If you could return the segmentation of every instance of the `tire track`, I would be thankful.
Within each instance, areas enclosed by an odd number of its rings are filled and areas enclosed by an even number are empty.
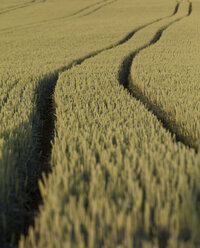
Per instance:
[[[191,2],[189,2],[189,5],[188,16],[190,16],[192,12],[193,8],[193,6]]]
[[[27,7],[31,5],[37,1],[35,0],[34,0],[30,1],[31,2],[25,4],[25,3],[9,7],[8,7],[4,9],[0,10],[0,15],[5,13],[13,11],[18,9]],[[86,7],[79,10],[78,11],[71,14],[67,16],[64,16],[66,17],[64,18],[69,17],[75,16],[91,8],[101,4],[110,0],[102,0],[94,4],[89,5]],[[36,2],[38,3],[43,2],[43,3],[47,1],[48,0],[41,0],[40,2]]]
[[[34,0],[26,4],[22,4],[17,6],[13,8],[8,9],[3,11],[0,11],[0,15],[10,12],[20,9],[32,6],[33,5],[38,4],[44,1],[37,2]]]
[[[3,8],[0,9],[0,13],[7,10],[14,8],[19,7],[25,4],[25,3],[20,3],[22,4],[13,5]],[[34,2],[32,0],[29,2],[29,3]],[[36,0],[34,0],[34,1],[35,1]],[[26,4],[27,4],[28,3],[26,3]]]
[[[112,49],[124,44],[125,43],[131,39],[136,33],[144,28],[145,28],[155,23],[165,19],[171,17],[171,15],[169,16],[157,19],[139,27],[135,29],[130,32],[123,38],[117,42],[109,46],[91,53],[85,56],[71,62],[68,66],[60,68],[58,71],[58,73],[59,73],[63,72],[72,68],[72,66],[80,65],[82,63],[86,60],[90,58],[94,57],[105,51]],[[177,9],[176,13],[173,12],[172,16],[174,16],[177,12],[179,8],[180,4],[179,2],[175,7]]]
[[[180,5],[180,1],[179,3],[177,3],[173,12],[173,14],[166,17],[160,18],[148,23],[137,28],[128,33],[126,36],[117,42],[105,48],[98,50],[87,55],[76,60],[73,60],[70,64],[59,69],[55,72],[53,73],[56,74],[56,82],[58,79],[59,73],[61,73],[72,68],[72,66],[80,65],[82,63],[86,60],[95,56],[96,56],[102,52],[115,48],[125,43],[131,39],[137,32],[155,23],[175,15],[178,11]],[[2,107],[1,107],[0,112],[1,114],[1,110],[3,107],[7,102],[9,98],[9,92],[8,92],[6,100]],[[12,89],[16,86],[16,85],[17,84],[13,85]]]
[[[47,99],[47,101],[51,101],[52,102],[52,98],[54,93],[55,87],[59,77],[59,74],[71,69],[74,66],[80,65],[86,60],[96,56],[103,52],[117,47],[125,43],[133,37],[135,33],[146,27],[150,25],[166,18],[165,16],[164,18],[160,18],[156,20],[137,28],[132,31],[121,40],[116,43],[111,45],[107,47],[88,54],[88,55],[82,57],[76,60],[74,60],[69,64],[55,71],[51,74],[47,75],[49,79],[47,81],[45,77],[41,82],[40,84],[44,84],[42,96],[38,100],[38,104],[37,104],[39,112],[40,113],[45,109],[45,113],[48,112],[52,112],[53,107],[53,103],[46,103],[41,108],[41,99]],[[45,136],[50,137],[52,137],[52,135],[46,135],[46,131],[44,128],[43,132],[44,130],[41,140],[43,139],[46,140]],[[54,118],[54,114],[52,114],[51,116],[53,120]],[[51,142],[47,142],[42,142],[44,141],[40,142],[46,144]],[[47,152],[42,152],[45,154],[50,153],[46,151]],[[44,148],[40,150],[46,150],[48,149]],[[43,114],[40,114],[41,115],[43,116]],[[179,8],[179,3],[178,6]],[[45,119],[45,114],[44,116]],[[48,131],[49,133],[49,128]]]
[[[43,124],[39,131],[39,138],[40,136],[38,151],[40,157],[38,162],[39,164],[39,168],[38,179],[42,179],[42,172],[48,173],[50,170],[50,161],[52,146],[55,135],[55,123],[56,119],[55,112],[55,103],[53,99],[55,88],[60,74],[69,70],[74,66],[80,65],[86,60],[96,56],[103,52],[113,48],[115,48],[125,43],[133,37],[135,33],[136,33],[144,28],[171,16],[175,15],[178,11],[180,3],[175,6],[176,11],[174,10],[172,15],[154,20],[133,30],[129,33],[122,39],[115,43],[107,47],[91,53],[76,60],[74,60],[66,66],[63,67],[46,76],[39,84],[38,89],[36,89],[37,101],[37,113],[40,117],[40,122]],[[31,194],[31,201],[29,204],[31,211],[27,217],[27,221],[25,227],[24,233],[27,234],[28,227],[34,223],[35,214],[38,210],[39,206],[42,201],[41,195],[40,195],[39,187]],[[125,60],[125,65],[129,66],[127,72],[126,76],[130,75],[130,70],[131,62],[129,65]],[[161,35],[164,30],[159,32],[159,35],[156,34],[155,37]],[[127,80],[122,81],[124,77],[120,79],[122,83]],[[38,127],[32,127],[36,130],[38,130]],[[136,55],[135,51],[132,56]]]
[[[98,50],[87,55],[71,62],[70,64],[57,70],[55,73],[57,74],[57,79],[59,73],[63,72],[72,68],[72,66],[79,65],[87,59],[96,56],[102,52],[115,48],[125,43],[131,39],[135,34],[136,33],[144,28],[145,28],[155,23],[170,17],[176,15],[176,14],[178,11],[180,5],[180,1],[179,3],[177,3],[173,12],[172,15],[171,15],[157,19],[139,27],[131,31],[123,38],[117,42],[105,48]],[[0,114],[3,107],[7,102],[9,97],[9,92],[6,101],[0,109]]]
[[[131,95],[142,103],[162,124],[162,126],[174,136],[176,140],[176,142],[180,142],[189,147],[195,149],[196,153],[198,152],[198,147],[197,147],[191,142],[189,140],[190,137],[186,137],[182,135],[176,131],[173,130],[179,130],[179,126],[176,123],[168,121],[166,118],[166,114],[164,110],[163,110],[158,106],[151,102],[150,101],[147,96],[144,95],[142,91],[139,87],[135,85],[131,75],[131,66],[135,57],[143,50],[153,45],[159,41],[162,36],[163,32],[165,31],[172,25],[191,15],[192,11],[192,4],[193,3],[189,2],[188,13],[184,16],[175,20],[164,26],[159,30],[157,31],[155,35],[151,41],[140,48],[134,51],[125,58],[122,64],[121,68],[119,72],[119,82],[128,90]]]
[[[71,17],[73,18],[77,17],[83,17],[84,15],[80,16],[78,15],[87,10],[91,8],[101,4],[105,2],[107,2],[110,0],[102,0],[94,4],[89,5],[86,7],[81,9],[76,12],[73,13],[69,15],[64,16],[51,19],[44,20],[40,22],[36,23],[33,23],[25,25],[21,25],[10,28],[2,29],[0,31],[1,34],[9,33],[11,29],[12,30],[18,28],[20,29],[20,26],[23,30],[23,26],[25,28],[31,27],[30,26],[39,24],[48,23],[55,21],[67,19]],[[105,4],[103,4],[103,5],[95,9],[95,11],[96,11],[106,5],[111,4],[109,3]],[[20,7],[21,8],[23,8],[28,7],[32,5],[30,2],[29,5]],[[48,0],[40,0],[42,1],[37,3],[39,3],[43,2],[43,3],[47,1]],[[89,13],[93,13],[94,10],[91,10]],[[85,15],[86,15],[90,15],[86,13]],[[113,1],[117,1],[119,0],[115,0]],[[13,10],[10,10],[7,12],[11,11]],[[1,16],[1,11],[0,14]]]
[[[107,3],[93,10],[86,14],[81,16],[82,17],[88,16],[96,12],[104,7],[105,7],[113,3],[118,1],[119,0],[114,0],[112,1]]]
[[[0,34],[3,34],[8,33],[12,30],[16,30],[16,28],[19,28],[18,30],[20,30],[20,27],[22,28],[24,27],[25,29],[31,26],[31,25],[35,25],[40,24],[51,22],[65,19],[71,17],[77,17],[75,16],[81,13],[85,10],[90,8],[96,5],[109,0],[103,0],[105,1],[101,1],[92,5],[90,5],[70,15],[60,17],[42,21],[42,22],[37,23],[33,23],[26,25],[22,25],[10,28],[2,29],[0,30]],[[132,33],[137,31],[142,28],[147,26],[148,25],[153,24],[153,23],[175,15],[178,11],[181,1],[177,3],[174,9],[172,14],[168,16],[161,18],[158,19],[140,27],[129,33],[127,36],[131,36],[130,38],[132,37],[131,34]],[[83,17],[87,15],[89,15],[87,12],[86,14],[81,16],[76,16],[79,17]],[[102,8],[101,6],[97,9],[95,10],[96,12],[100,8]],[[91,15],[92,14],[94,10],[90,12],[90,13]],[[122,42],[124,42],[125,38],[124,38]],[[115,0],[113,2],[117,1],[119,0]],[[122,44],[121,42],[120,44]]]
[[[94,4],[88,5],[88,6],[83,8],[72,14],[66,17],[71,17],[79,14],[86,10],[87,10],[100,4],[104,2],[110,1],[108,0],[102,0],[104,1],[100,1]]]
[[[172,16],[176,14],[177,13],[179,8],[180,2],[178,2],[177,5],[176,5],[173,13]]]

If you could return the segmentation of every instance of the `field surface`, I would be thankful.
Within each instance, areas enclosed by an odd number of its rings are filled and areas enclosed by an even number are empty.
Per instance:
[[[200,248],[200,46],[200,16],[200,0],[194,0],[17,0],[0,0],[0,248],[155,248]]]

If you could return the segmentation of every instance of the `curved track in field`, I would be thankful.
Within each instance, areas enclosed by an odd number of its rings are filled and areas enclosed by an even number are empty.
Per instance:
[[[70,17],[75,16],[82,13],[83,12],[87,10],[93,8],[91,7],[95,7],[101,4],[110,1],[108,0],[102,0],[104,1],[100,1],[94,4],[89,5],[73,13],[66,17]]]
[[[58,79],[58,75],[60,72],[64,72],[65,70],[69,70],[72,66],[77,65],[79,65],[87,59],[91,58],[95,56],[96,56],[102,52],[115,48],[121,45],[122,45],[128,41],[139,31],[155,23],[170,17],[176,15],[176,14],[178,11],[180,4],[181,3],[177,3],[173,12],[172,15],[171,15],[157,19],[130,31],[126,36],[117,42],[107,47],[91,53],[85,56],[73,61],[68,65],[64,67],[63,67],[56,71],[57,77]],[[10,91],[13,90],[14,86],[13,86],[7,94],[7,97],[5,98],[5,102],[4,100],[1,105],[0,112],[3,107],[7,102],[9,98]]]
[[[31,0],[31,1],[27,3],[23,3],[16,5],[15,5],[1,9],[0,10],[0,15],[4,13],[10,12],[18,9],[27,7],[32,5],[37,1],[35,0]],[[75,16],[82,13],[83,12],[84,12],[89,9],[89,10],[93,7],[95,7],[106,2],[110,1],[108,0],[102,0],[96,3],[92,4],[91,4],[71,14],[65,17],[70,17]],[[48,0],[42,0],[39,2],[45,2]],[[103,6],[98,7],[100,8]],[[104,6],[106,4],[102,5]],[[39,3],[38,1],[37,3]]]
[[[58,81],[59,75],[61,73],[71,69],[73,66],[80,65],[85,61],[88,59],[92,58],[107,50],[115,48],[125,43],[133,37],[135,33],[150,25],[166,18],[167,17],[164,17],[151,22],[136,29],[132,31],[121,40],[114,44],[100,50],[93,52],[92,52],[85,56],[73,61],[69,64],[57,70],[47,77],[52,79],[48,82],[44,78],[44,83],[46,86],[43,91],[42,96],[43,94],[43,98],[47,99],[46,104],[45,108],[44,106],[44,111],[52,113],[51,117],[52,118],[48,117],[48,120],[45,120],[46,116],[46,115],[42,113],[43,109],[42,111],[40,107],[38,104],[38,109],[41,116],[44,116],[43,122],[44,122],[48,121],[53,123],[54,118],[54,114],[52,112],[52,109],[54,109],[53,105],[52,98],[57,81]],[[44,158],[48,159],[48,155],[47,157],[46,154],[50,154],[50,150],[51,146],[49,146],[49,149],[46,149],[46,145],[50,143],[53,137],[54,128],[46,128],[48,129],[43,128],[43,131],[41,137],[41,144],[46,144],[41,149]],[[152,44],[155,43],[155,39],[157,39],[159,33],[161,37],[161,33],[160,29],[151,42]],[[131,63],[127,66],[127,70],[128,74],[129,74]],[[137,51],[137,53],[148,46],[149,46],[149,44],[142,47],[142,48]],[[136,55],[136,51],[134,51],[132,56]],[[169,25],[167,27],[163,28],[162,33]],[[122,79],[120,79],[121,84],[122,83]],[[49,126],[54,126],[54,124],[53,124]],[[183,18],[178,19],[179,20]],[[40,83],[43,84],[43,82]],[[39,100],[38,103],[40,102]]]
[[[26,3],[18,5],[11,7],[5,8],[7,9],[0,10],[0,15],[5,14],[9,12],[11,12],[21,9],[26,8],[32,6],[36,4],[38,4],[42,2],[44,2],[47,0],[42,0],[38,2],[35,1],[37,0],[32,0],[34,1],[31,1],[25,4]]]
[[[40,82],[40,85],[43,84],[43,90],[40,95],[45,101],[45,105],[40,106],[40,99],[37,100],[37,111],[40,117],[42,125],[40,136],[40,146],[38,150],[41,150],[39,164],[39,169],[41,173],[38,179],[41,178],[42,171],[48,171],[49,167],[49,163],[51,154],[52,145],[52,141],[54,138],[55,116],[55,108],[53,100],[53,96],[54,92],[60,73],[64,72],[70,69],[74,66],[82,64],[86,60],[96,56],[103,52],[113,48],[116,48],[121,45],[124,44],[134,36],[134,34],[147,27],[168,17],[163,17],[153,21],[138,28],[133,30],[122,39],[112,45],[94,52],[92,52],[85,56],[73,61],[69,64],[57,70],[48,76],[49,80],[47,81],[44,77],[44,80]],[[192,5],[190,2],[188,13],[186,16],[179,18],[158,30],[153,38],[149,43],[144,45],[139,49],[133,52],[127,56],[122,65],[119,74],[119,81],[123,86],[129,90],[130,70],[132,62],[134,58],[139,52],[148,47],[158,42],[162,35],[165,30],[174,23],[179,21],[188,16],[192,13]],[[167,125],[163,119],[159,117],[158,113],[152,110],[150,102],[149,106],[139,95],[131,93],[135,98],[140,100],[144,104],[147,109],[153,113],[162,124],[164,128],[168,130],[171,134],[176,136],[177,141],[181,141],[185,146],[189,144],[185,144],[184,140],[179,139],[177,134]],[[38,207],[41,202],[41,198],[38,188],[32,195],[32,200],[30,203],[30,209],[34,212],[38,210]],[[26,233],[29,225],[33,224],[34,214],[27,217],[27,222],[25,228],[26,229],[25,233]],[[178,11],[180,3],[177,3],[173,12],[169,17],[175,15]]]
[[[144,45],[140,48],[134,51],[126,57],[122,64],[121,69],[119,73],[119,80],[120,82],[131,94],[134,97],[142,103],[143,103],[146,108],[155,116],[162,124],[165,129],[169,131],[172,135],[173,136],[175,136],[177,142],[180,142],[189,147],[195,149],[196,152],[198,152],[197,147],[191,142],[189,142],[187,137],[182,135],[176,131],[175,132],[174,123],[172,124],[167,120],[165,111],[161,109],[161,108],[150,101],[147,96],[145,96],[139,87],[135,85],[133,79],[132,81],[131,72],[131,66],[135,57],[143,50],[153,45],[159,41],[162,36],[163,32],[169,27],[175,23],[180,21],[185,18],[191,15],[192,11],[192,3],[190,2],[189,4],[188,11],[187,15],[176,20],[163,27],[159,30],[156,33],[152,40],[148,43]]]
[[[73,13],[72,14],[56,18],[45,20],[37,23],[33,23],[25,25],[20,25],[15,27],[3,29],[0,30],[0,34],[3,34],[8,33],[15,28],[17,28],[19,31],[20,29],[21,28],[28,28],[33,25],[41,24],[56,21],[66,19],[72,17],[76,17],[78,18],[87,16],[94,13],[95,12],[119,0],[114,0],[110,2],[107,1],[110,1],[108,0],[104,0],[88,6]],[[126,41],[126,37],[130,37],[127,39],[130,39],[136,31],[147,26],[156,22],[175,15],[177,13],[181,2],[178,2],[175,7],[172,14],[168,16],[161,18],[158,19],[140,27],[131,32],[122,40],[120,44],[118,42],[118,45],[122,44]],[[90,10],[93,6],[94,7],[98,5],[100,5],[99,7],[95,9]],[[101,5],[99,4],[101,4],[106,2],[108,3]],[[90,11],[85,13],[83,13],[87,10],[88,10]],[[116,44],[112,45],[115,46],[115,45]],[[78,15],[81,14],[83,15]],[[45,1],[47,0],[43,0]]]
[[[114,3],[115,2],[119,0],[114,0],[112,1],[102,5],[95,9],[89,12],[88,13],[81,16],[82,17],[88,16],[92,14],[105,7],[109,5]]]
[[[79,18],[81,17],[88,16],[108,5],[109,5],[119,0],[111,0],[113,1],[108,0],[104,0],[99,2],[98,2],[94,4],[92,4],[82,9],[80,9],[80,10],[69,15],[58,18],[52,20],[48,20],[48,21],[52,21],[56,20],[65,19],[71,17],[75,17]],[[99,6],[97,8],[93,9],[90,8],[97,7],[95,6]],[[88,13],[87,11],[88,9],[89,11]],[[86,10],[86,13],[83,12],[85,12]],[[79,15],[80,14],[82,15]]]
[[[14,5],[9,5],[11,6],[5,7],[0,9],[0,13],[11,9],[20,7],[25,4],[28,4],[29,3],[29,4],[34,1],[36,0],[31,1],[33,0],[29,1],[31,2],[25,3],[22,3]]]
[[[71,14],[64,16],[51,19],[44,20],[40,22],[27,24],[4,29],[1,29],[0,32],[2,34],[9,33],[12,29],[12,31],[16,29],[17,27],[17,30],[20,30],[20,28],[29,28],[30,26],[39,24],[48,23],[55,21],[62,20],[70,18],[80,18],[86,16],[88,16],[93,13],[107,6],[119,0],[111,0],[113,1],[107,0],[102,0],[96,3],[92,4],[91,4]],[[22,6],[15,9],[17,9],[28,7],[34,5],[30,3],[25,6]],[[7,12],[13,11],[14,9],[10,9],[12,10],[8,10]],[[48,0],[40,0],[43,2],[45,2]],[[93,9],[93,8],[97,6],[98,6],[97,8]],[[37,3],[41,3],[42,2],[37,2]],[[0,14],[1,16],[1,11]]]
[[[13,5],[10,5],[6,7],[0,9],[0,13],[2,11],[4,11],[14,8],[21,7],[23,5],[32,3],[36,1],[37,0],[30,0],[29,2],[25,2]]]
[[[175,7],[174,11],[172,15],[172,16],[176,14],[177,13],[179,8],[179,4],[178,3]]]

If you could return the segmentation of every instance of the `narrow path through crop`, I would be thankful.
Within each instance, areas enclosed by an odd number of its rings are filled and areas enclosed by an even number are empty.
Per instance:
[[[91,11],[86,14],[85,14],[80,17],[84,17],[94,13],[95,12],[103,8],[104,7],[109,5],[119,0],[114,0],[112,1],[102,5],[95,9]]]
[[[41,125],[40,130],[36,127],[36,131],[39,131],[40,141],[39,139],[38,155],[39,153],[38,170],[38,179],[42,180],[42,173],[48,174],[50,171],[50,165],[49,167],[50,162],[52,145],[51,141],[52,141],[54,136],[55,116],[55,107],[53,97],[55,86],[58,79],[58,73],[54,73],[51,75],[49,75],[50,80],[47,85],[46,82],[42,87],[42,92],[38,92],[39,97],[37,99],[37,113],[39,114],[40,118]],[[25,218],[24,231],[24,235],[27,235],[29,226],[34,224],[34,219],[38,211],[38,208],[42,201],[38,185],[36,185],[35,191],[30,195],[30,199],[29,206],[31,206],[31,211],[26,214]]]
[[[21,7],[23,5],[28,3],[21,3],[19,4],[11,5],[7,7],[1,8],[0,11],[0,15],[1,13],[2,12],[3,12],[7,10],[9,10],[13,8]],[[29,2],[29,4],[33,2],[32,0]],[[34,1],[35,1],[36,0],[34,0]]]
[[[173,13],[172,16],[176,14],[177,13],[179,8],[180,2],[178,2],[177,5],[176,5]]]
[[[61,68],[56,71],[57,76],[57,78],[59,73],[71,69],[71,67],[75,65],[79,65],[87,59],[96,56],[102,52],[106,51],[110,49],[115,48],[125,43],[131,39],[134,35],[137,32],[141,30],[146,27],[150,26],[150,25],[165,19],[175,15],[178,11],[180,4],[181,3],[177,3],[173,12],[172,15],[171,15],[157,19],[139,27],[131,31],[123,38],[117,42],[107,47],[91,53],[83,57],[73,61],[67,66]],[[1,113],[1,110],[8,100],[9,98],[9,93],[8,91],[6,101],[2,103],[2,105],[0,111]],[[103,2],[101,1],[97,4],[101,3]],[[86,8],[89,8],[89,5],[88,7]],[[91,4],[90,6],[91,7]]]
[[[177,3],[173,12],[173,14],[167,17],[160,18],[133,30],[122,39],[112,45],[107,47],[91,53],[85,56],[73,61],[68,65],[61,68],[55,71],[55,72],[48,76],[49,79],[44,78],[43,82],[39,83],[44,85],[43,90],[38,99],[37,104],[37,111],[40,117],[42,125],[40,136],[40,144],[39,148],[40,152],[39,167],[39,172],[38,179],[41,178],[42,172],[48,172],[50,169],[49,160],[50,162],[51,151],[52,147],[51,143],[54,137],[55,115],[55,108],[53,98],[55,87],[59,77],[59,74],[66,71],[70,69],[74,66],[82,64],[86,60],[100,54],[100,53],[119,46],[125,43],[133,37],[135,33],[152,24],[160,21],[171,16],[175,15],[178,11],[180,3]],[[130,69],[132,62],[133,58],[142,50],[151,45],[155,44],[160,38],[162,34],[169,26],[185,17],[183,17],[172,22],[157,32],[151,42],[143,46],[139,49],[130,54],[124,61],[122,67],[124,69],[119,72],[119,79],[120,83],[124,85],[124,87],[128,89],[128,85],[130,73]],[[30,207],[33,213],[28,216],[24,232],[26,235],[29,224],[33,224],[35,213],[38,209],[38,207],[41,202],[41,196],[38,187],[32,195],[32,200],[30,203]],[[192,5],[191,3],[187,16],[191,14],[192,10]],[[161,120],[165,128],[169,130],[172,134],[174,132],[165,126],[164,120]],[[145,105],[148,109],[152,111],[150,106],[147,106],[145,102]],[[159,116],[154,112],[159,121]],[[43,99],[43,104],[41,104],[41,99]],[[138,98],[143,102],[142,99]],[[138,97],[134,95],[137,99]]]
[[[145,96],[138,86],[135,85],[132,79],[130,69],[131,71],[131,66],[134,59],[136,55],[137,55],[143,50],[153,45],[160,40],[161,37],[164,31],[169,27],[175,23],[191,15],[192,11],[192,4],[190,1],[189,5],[188,12],[186,16],[181,17],[158,30],[152,40],[148,43],[144,45],[140,48],[134,51],[126,57],[122,64],[121,69],[119,72],[119,80],[122,85],[131,93],[131,95],[144,104],[147,109],[153,113],[162,124],[164,128],[168,130],[172,135],[173,136],[175,136],[177,142],[180,142],[187,146],[191,147],[189,148],[194,148],[196,152],[198,152],[196,146],[188,141],[187,137],[186,137],[182,135],[176,131],[174,131],[175,129],[171,123],[165,118],[166,114],[165,111],[160,108],[160,107],[149,101],[148,97]]]
[[[191,2],[189,2],[189,5],[188,16],[190,16],[192,12],[193,7]]]
[[[0,33],[2,34],[9,33],[11,29],[12,31],[17,29],[15,28],[30,28],[30,26],[39,24],[48,23],[55,21],[67,19],[71,17],[72,18],[78,18],[90,15],[91,14],[106,6],[115,2],[119,0],[114,0],[110,2],[110,0],[102,0],[96,3],[92,4],[91,4],[73,13],[68,15],[50,19],[44,20],[36,23],[32,23],[28,24],[15,26],[15,27],[0,29]],[[2,13],[2,14],[8,12],[22,8],[28,7],[33,5],[33,3],[31,1],[29,4],[23,5],[22,6],[15,9],[11,9]],[[99,7],[91,10],[93,7],[97,6],[100,5]],[[36,3],[41,3],[42,1],[42,0],[39,2]],[[44,3],[46,0],[43,0]],[[88,13],[87,11],[88,9],[89,11]],[[1,16],[1,12],[0,10],[0,14]],[[86,12],[84,15],[85,10]],[[81,14],[83,15],[78,15]],[[71,20],[70,18],[69,20]]]
[[[10,12],[20,9],[24,8],[29,7],[35,4],[39,4],[40,2],[44,2],[46,1],[41,1],[37,2],[34,0],[35,1],[31,1],[25,4],[26,3],[18,5],[17,5],[13,7],[10,7],[9,9],[9,7],[5,9],[0,11],[0,15]]]
[[[110,0],[102,0],[104,1],[100,1],[96,3],[89,5],[88,6],[81,9],[75,12],[68,16],[66,17],[69,17],[74,16],[83,12],[84,12],[84,11],[96,6],[106,2]]]
[[[0,34],[10,33],[10,30],[16,30],[16,28],[22,28],[27,29],[25,28],[30,28],[31,25],[35,25],[40,24],[61,20],[72,17],[82,17],[87,16],[92,13],[97,11],[106,5],[116,2],[117,0],[107,3],[102,6],[100,6],[96,9],[82,15],[78,15],[81,14],[86,10],[90,9],[90,8],[108,1],[110,0],[104,0],[88,6],[73,13],[72,14],[56,18],[45,20],[37,23],[33,23],[25,25],[21,25],[10,28],[0,29]],[[124,38],[120,43],[115,44],[111,47],[115,47],[115,45],[120,45],[122,44],[133,36],[135,32],[153,23],[175,15],[177,13],[181,2],[178,2],[175,7],[172,14],[168,16],[161,18],[158,19],[140,27],[139,27],[135,30],[129,33],[126,37],[130,37],[128,39]],[[111,48],[110,46],[109,50]]]

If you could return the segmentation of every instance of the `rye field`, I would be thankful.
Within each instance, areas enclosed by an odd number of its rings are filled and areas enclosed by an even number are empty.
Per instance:
[[[200,248],[200,0],[0,0],[0,248]]]

